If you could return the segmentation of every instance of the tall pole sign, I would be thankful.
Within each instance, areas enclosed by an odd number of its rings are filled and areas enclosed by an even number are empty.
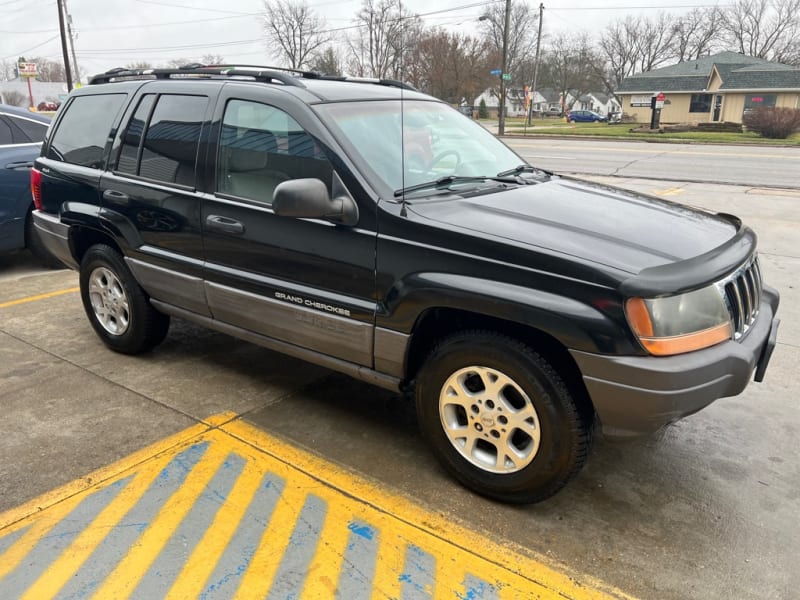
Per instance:
[[[20,78],[26,79],[29,96],[29,107],[34,108],[34,103],[31,85],[31,79],[37,76],[37,63],[32,63],[20,62],[18,65],[18,74]]]

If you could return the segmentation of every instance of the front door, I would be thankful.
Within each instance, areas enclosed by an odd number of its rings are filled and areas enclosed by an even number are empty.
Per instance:
[[[721,111],[723,100],[723,95],[715,95],[714,105],[713,110],[713,122],[719,122],[721,117]]]
[[[286,94],[234,83],[224,85],[214,116],[207,172],[214,173],[202,206],[203,241],[206,260],[206,293],[213,317],[228,324],[297,346],[371,368],[375,311],[375,252],[376,248],[375,207],[360,206],[361,217],[356,227],[341,226],[321,219],[303,219],[276,216],[271,207],[274,188],[284,181],[301,178],[319,178],[334,194],[349,193],[344,165],[334,169],[327,146],[333,143],[329,135],[309,113],[293,114],[293,104],[286,102]]]

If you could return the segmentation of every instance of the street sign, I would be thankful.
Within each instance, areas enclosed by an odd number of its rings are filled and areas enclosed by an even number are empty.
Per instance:
[[[503,72],[499,69],[492,69],[494,70],[490,70],[490,74],[494,76],[498,76]]]
[[[507,73],[506,73],[502,75],[502,79],[507,81],[510,80],[511,80],[511,74]]]
[[[18,67],[19,76],[29,78],[37,76],[37,63],[31,63],[19,62]]]

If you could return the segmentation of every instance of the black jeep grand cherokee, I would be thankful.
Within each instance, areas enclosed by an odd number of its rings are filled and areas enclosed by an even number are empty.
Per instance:
[[[552,495],[576,474],[586,459],[595,422],[613,437],[650,433],[723,397],[741,393],[752,376],[761,381],[776,340],[778,293],[762,283],[754,233],[733,216],[711,214],[624,191],[565,178],[533,168],[484,129],[441,102],[394,81],[349,81],[269,68],[195,66],[184,70],[109,71],[74,93],[59,114],[32,172],[36,224],[51,251],[80,274],[82,299],[92,327],[111,349],[129,354],[149,350],[165,338],[171,316],[180,317],[393,390],[415,390],[420,424],[435,453],[454,476],[477,492],[510,502],[534,502]]]

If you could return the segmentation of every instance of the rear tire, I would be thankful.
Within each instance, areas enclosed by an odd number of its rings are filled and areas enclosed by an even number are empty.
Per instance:
[[[467,488],[494,499],[514,503],[529,503],[541,501],[555,494],[579,472],[586,460],[591,444],[591,412],[583,409],[550,363],[521,341],[493,332],[473,331],[452,335],[436,345],[417,378],[416,397],[418,417],[423,434],[446,469]]]
[[[111,349],[126,354],[137,354],[148,351],[164,340],[169,328],[170,318],[153,308],[147,295],[137,282],[118,252],[109,246],[99,243],[88,250],[81,261],[80,274],[81,296],[85,311],[93,328],[102,341]]]

